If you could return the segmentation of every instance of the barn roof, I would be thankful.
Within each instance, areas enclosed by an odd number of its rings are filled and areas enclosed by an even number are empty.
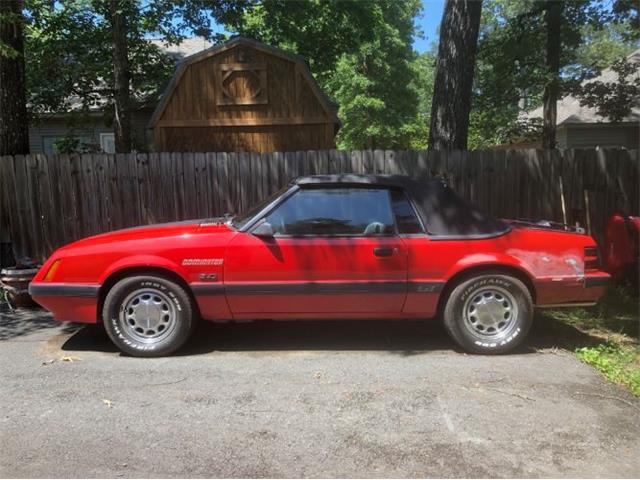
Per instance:
[[[305,79],[325,111],[335,124],[340,124],[337,114],[338,105],[327,96],[320,87],[311,73],[304,57],[258,41],[242,36],[234,36],[226,42],[206,49],[184,58],[180,61],[155,110],[149,122],[149,128],[155,127],[166,107],[172,94],[188,66],[240,45],[247,46],[274,56],[296,63]]]

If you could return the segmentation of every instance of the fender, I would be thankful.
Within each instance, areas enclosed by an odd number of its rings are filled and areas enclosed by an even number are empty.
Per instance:
[[[207,293],[209,289],[205,292],[199,291],[193,287],[202,286],[201,282],[193,280],[193,272],[190,273],[186,268],[171,259],[156,255],[134,255],[136,256],[126,257],[119,260],[110,265],[103,273],[100,277],[100,284],[103,285],[111,276],[129,268],[142,268],[146,267],[159,268],[172,272],[182,279],[195,300],[199,313],[203,319],[214,321],[227,321],[231,320],[232,316],[227,304],[225,294],[219,295],[221,284],[213,284],[215,285],[204,284],[205,287],[215,287],[216,294]],[[218,270],[222,267],[216,267]]]
[[[100,275],[99,282],[102,286],[108,278],[122,270],[129,268],[152,267],[166,269],[180,276],[185,283],[189,285],[188,275],[186,269],[179,264],[165,257],[154,255],[133,255],[124,257],[113,263]]]
[[[489,253],[478,253],[465,256],[452,265],[445,273],[444,278],[449,279],[447,282],[457,275],[469,269],[481,267],[511,267],[516,269],[526,276],[530,280],[531,284],[535,284],[535,276],[530,266],[518,258],[511,255],[498,252],[493,252]]]

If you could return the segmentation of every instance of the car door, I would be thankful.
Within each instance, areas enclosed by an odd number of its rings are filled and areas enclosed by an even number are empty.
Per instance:
[[[225,289],[230,308],[235,317],[274,318],[279,316],[290,317],[371,316],[401,312],[407,289],[407,250],[397,233],[388,190],[381,188],[338,188],[325,186],[299,189],[263,218],[273,229],[273,237],[260,237],[248,232],[237,235],[228,246],[225,261]]]

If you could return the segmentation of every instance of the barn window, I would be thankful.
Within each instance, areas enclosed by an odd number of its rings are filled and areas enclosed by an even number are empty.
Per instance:
[[[267,75],[266,64],[262,63],[228,63],[218,65],[216,70],[217,96],[216,101],[218,105],[255,105],[268,103],[267,90]]]

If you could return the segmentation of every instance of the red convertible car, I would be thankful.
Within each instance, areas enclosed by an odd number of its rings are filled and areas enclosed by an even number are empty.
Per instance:
[[[92,323],[102,322],[114,343],[124,352],[138,356],[169,355],[185,343],[199,317],[209,321],[328,319],[400,319],[441,317],[454,340],[465,350],[477,353],[505,353],[521,343],[531,326],[534,307],[592,305],[602,296],[610,275],[602,271],[595,240],[565,226],[493,219],[464,201],[440,180],[418,181],[406,177],[345,174],[301,177],[245,213],[236,216],[131,228],[84,239],[58,249],[45,263],[30,285],[30,294],[59,320]]]

